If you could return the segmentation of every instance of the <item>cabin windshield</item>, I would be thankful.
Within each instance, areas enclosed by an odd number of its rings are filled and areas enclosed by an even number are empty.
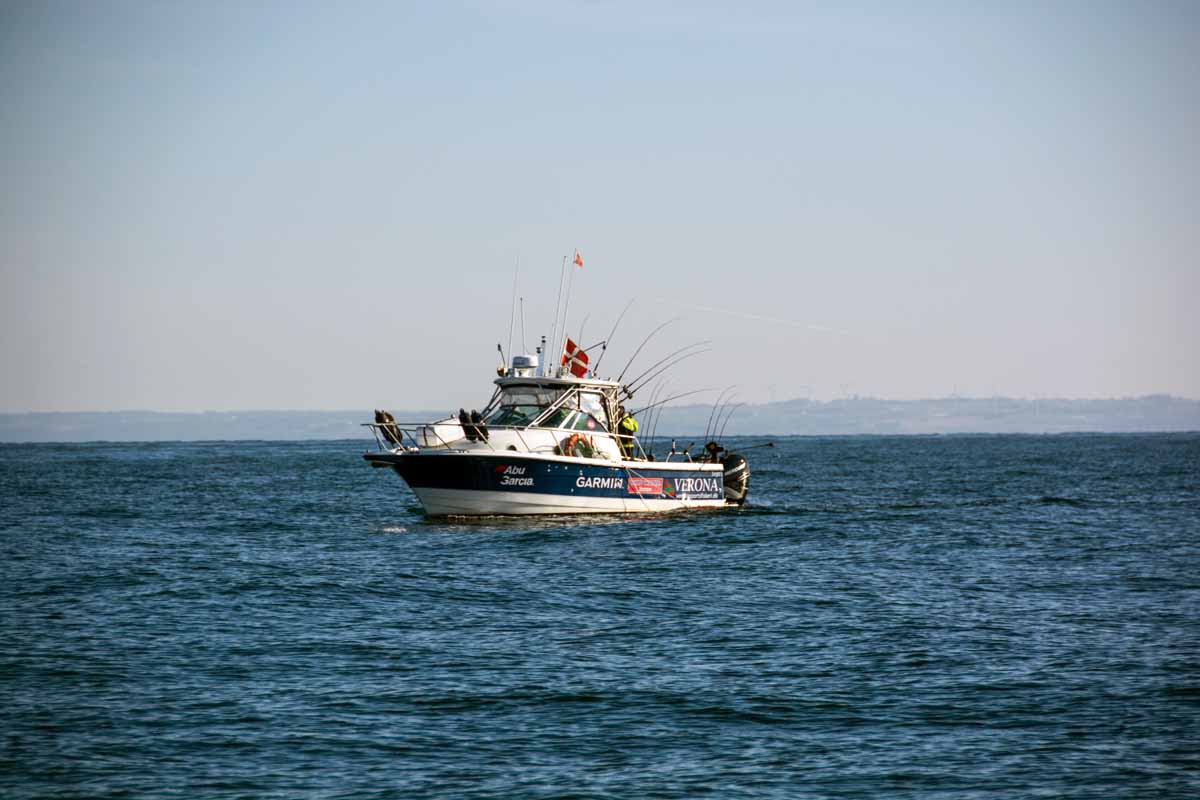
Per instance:
[[[593,392],[580,392],[580,409],[591,414],[595,417],[601,419],[605,417],[603,398],[601,394]]]
[[[608,428],[599,420],[603,418],[603,404],[601,395],[589,392],[578,392],[566,399],[563,404],[549,413],[537,423],[538,427],[564,429],[572,429],[591,432],[606,432]]]
[[[498,400],[498,407],[484,418],[487,424],[497,426],[519,426],[528,425],[557,400],[561,392],[536,386],[516,386],[503,389]]]
[[[576,413],[573,409],[565,406],[556,409],[538,424],[538,427],[557,428],[566,427],[566,421]]]

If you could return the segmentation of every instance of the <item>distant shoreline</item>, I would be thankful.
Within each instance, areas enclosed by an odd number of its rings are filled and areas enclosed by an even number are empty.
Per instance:
[[[1200,401],[1155,394],[1146,397],[1097,400],[987,398],[948,398],[917,400],[893,400],[854,397],[823,402],[802,399],[746,406],[735,412],[724,433],[729,436],[915,435],[1101,433],[1179,433],[1200,431]],[[374,418],[372,410],[310,411],[254,411],[202,412],[115,411],[111,412],[37,412],[0,414],[0,443],[82,442],[370,440],[362,424]],[[656,428],[658,437],[701,438],[713,410],[710,403],[665,408]],[[396,418],[405,421],[444,418],[449,411],[393,410]],[[655,421],[648,413],[642,417],[642,435],[649,434]]]
[[[1200,436],[1199,428],[1194,430],[1162,431],[1072,431],[1039,433],[1033,432],[1005,432],[921,433],[899,434],[851,433],[819,434],[739,434],[735,437],[727,433],[725,441],[733,439],[755,439],[763,443],[797,439],[821,440],[826,439],[927,439],[986,438],[1060,437],[1064,439],[1090,437],[1177,437]],[[286,445],[347,443],[362,447],[363,451],[375,448],[371,439],[360,436],[351,438],[269,439],[127,439],[0,441],[0,448],[12,447],[60,445],[67,446],[103,445],[124,446],[210,445],[271,444]],[[681,452],[686,445],[695,444],[691,449],[693,455],[699,450],[700,434],[657,436],[655,442],[667,442],[676,438]]]

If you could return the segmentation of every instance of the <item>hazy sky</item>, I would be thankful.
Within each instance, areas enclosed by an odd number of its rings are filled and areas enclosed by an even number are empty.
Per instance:
[[[1189,3],[898,4],[515,2],[465,3],[4,3],[0,18],[0,412],[33,410],[472,407],[488,399],[498,340],[507,346],[514,267],[518,258],[528,344],[549,330],[562,256],[581,250],[568,326],[588,343],[604,337],[627,299],[637,298],[600,371],[615,373],[654,324],[680,315],[642,354],[645,366],[690,340],[713,339],[713,351],[676,369],[673,388],[741,384],[741,398],[981,395],[1106,397],[1162,392],[1200,398],[1200,5]]]

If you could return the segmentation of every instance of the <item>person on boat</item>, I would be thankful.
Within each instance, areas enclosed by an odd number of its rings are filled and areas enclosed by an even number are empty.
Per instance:
[[[635,418],[621,404],[618,408],[617,416],[619,421],[617,426],[620,445],[625,458],[633,458],[634,452],[634,435],[638,429],[638,424]]]

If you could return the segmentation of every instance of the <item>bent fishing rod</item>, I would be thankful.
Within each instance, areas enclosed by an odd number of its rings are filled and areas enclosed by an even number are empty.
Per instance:
[[[724,438],[724,432],[735,411],[745,406],[747,402],[741,402],[729,408],[724,424],[721,425],[720,433],[715,437],[719,440]]]
[[[659,369],[647,378],[640,385],[624,388],[627,394],[630,398],[638,391],[640,391],[647,383],[683,361],[691,357],[711,352],[713,348],[705,348],[700,350],[696,350],[678,357]]]
[[[654,407],[662,405],[673,400],[703,392],[716,390],[716,387],[707,387],[705,388],[690,391],[671,396],[664,399],[638,409],[633,412],[629,412],[632,416],[642,412],[650,409]]]
[[[631,387],[638,384],[650,373],[665,362],[679,354],[685,351],[693,348],[711,344],[711,340],[701,340],[688,345],[673,352],[656,363],[635,378],[630,380],[627,385]],[[646,383],[650,382],[647,379]]]
[[[651,331],[639,346],[625,366],[618,377],[617,381],[621,382],[625,373],[644,347],[652,337],[668,325],[682,318],[677,317],[668,320]]]
[[[715,402],[706,426],[704,436],[705,441],[709,438],[709,432],[712,427],[714,415],[716,415],[717,410],[723,401],[727,393],[737,388],[738,384],[732,384],[723,389]]]
[[[635,299],[630,299],[615,322],[609,337],[605,340],[602,352],[593,370],[593,374],[597,374],[597,371],[607,350],[607,344],[615,334],[616,330],[626,313],[633,304]]]

